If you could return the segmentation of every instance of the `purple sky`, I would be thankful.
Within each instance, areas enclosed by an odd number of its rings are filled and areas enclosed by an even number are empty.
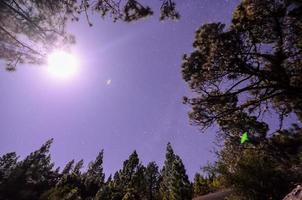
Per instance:
[[[178,1],[177,5],[182,17],[179,22],[158,22],[158,12],[152,17],[132,24],[118,23],[112,23],[108,20],[102,20],[97,15],[92,16],[93,27],[89,28],[85,20],[73,24],[68,28],[76,35],[77,43],[73,48],[81,63],[80,73],[74,79],[62,81],[49,77],[41,66],[27,66],[19,67],[17,72],[11,73],[6,72],[3,66],[0,75],[0,123],[1,127],[0,144],[0,154],[15,151],[23,157],[39,147],[49,138],[55,138],[51,151],[53,160],[58,166],[62,166],[72,159],[79,159],[83,158],[86,164],[96,156],[99,150],[105,149],[104,168],[107,176],[119,169],[132,151],[136,149],[141,159],[144,164],[154,160],[161,166],[164,160],[166,144],[170,141],[176,153],[180,155],[183,160],[190,178],[199,170],[201,166],[214,159],[214,154],[210,153],[213,147],[214,134],[215,130],[208,130],[206,134],[201,134],[196,127],[190,126],[187,115],[189,108],[182,104],[182,96],[189,94],[189,89],[181,77],[181,70],[182,54],[192,52],[192,45],[195,30],[204,23],[221,21],[229,24],[233,10],[238,3],[238,0],[192,0],[190,1]],[[160,1],[153,1],[152,7],[156,12],[160,5]],[[111,80],[111,84],[107,85],[107,80]]]

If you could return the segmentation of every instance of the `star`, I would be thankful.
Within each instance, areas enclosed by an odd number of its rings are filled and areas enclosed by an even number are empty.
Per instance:
[[[111,83],[111,79],[109,79],[106,81],[106,85],[110,85]]]
[[[248,140],[248,133],[247,132],[243,133],[243,135],[241,136],[241,140],[240,143],[242,144]]]

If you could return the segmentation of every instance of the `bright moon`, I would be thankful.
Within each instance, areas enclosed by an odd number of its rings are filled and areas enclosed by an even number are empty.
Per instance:
[[[72,78],[70,77],[74,76],[78,69],[78,62],[76,58],[71,54],[67,52],[63,51],[55,51],[49,55],[48,58],[48,70],[50,74],[56,77],[63,79]]]

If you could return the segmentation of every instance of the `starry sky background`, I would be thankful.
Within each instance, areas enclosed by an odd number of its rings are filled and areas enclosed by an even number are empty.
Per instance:
[[[70,80],[58,80],[46,73],[45,66],[23,66],[13,73],[8,73],[2,67],[0,74],[0,154],[15,151],[23,158],[31,152],[39,148],[47,139],[54,138],[54,142],[51,149],[52,158],[57,166],[63,166],[72,159],[79,160],[83,158],[86,164],[95,158],[100,149],[104,149],[104,169],[107,176],[122,167],[122,162],[136,149],[143,164],[155,160],[161,167],[164,161],[166,144],[170,141],[175,151],[183,160],[190,178],[206,163],[215,159],[214,154],[210,152],[214,147],[214,142],[216,128],[209,129],[205,133],[201,133],[198,128],[190,125],[187,114],[189,108],[182,104],[182,97],[189,94],[189,89],[181,77],[181,65],[183,53],[191,53],[195,30],[204,23],[217,22],[230,23],[232,12],[240,0],[192,0],[182,1],[178,0],[176,5],[181,14],[181,19],[177,22],[170,21],[158,22],[160,1],[144,1],[155,10],[154,16],[134,23],[113,23],[109,20],[103,20],[95,14],[91,18],[94,25],[91,29],[85,20],[72,24],[67,28],[76,36],[77,44],[71,48],[80,62],[80,69],[78,74]]]

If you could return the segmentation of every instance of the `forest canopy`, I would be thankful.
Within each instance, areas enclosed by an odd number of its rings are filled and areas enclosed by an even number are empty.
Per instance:
[[[77,199],[96,200],[136,200],[140,199],[155,200],[159,199],[192,200],[192,187],[187,175],[186,170],[181,158],[175,154],[170,143],[167,145],[165,162],[161,171],[155,162],[151,162],[144,166],[141,162],[135,150],[123,163],[122,169],[118,170],[112,177],[111,175],[106,179],[103,169],[103,162],[104,150],[100,151],[95,160],[90,162],[86,170],[83,169],[84,165],[83,160],[78,161],[72,160],[66,164],[62,170],[59,168],[54,169],[54,164],[51,159],[49,151],[53,140],[51,139],[41,146],[41,148],[33,152],[22,160],[13,152],[3,155],[0,159],[0,199],[39,200],[37,199],[46,200],[68,199],[73,200]]]

